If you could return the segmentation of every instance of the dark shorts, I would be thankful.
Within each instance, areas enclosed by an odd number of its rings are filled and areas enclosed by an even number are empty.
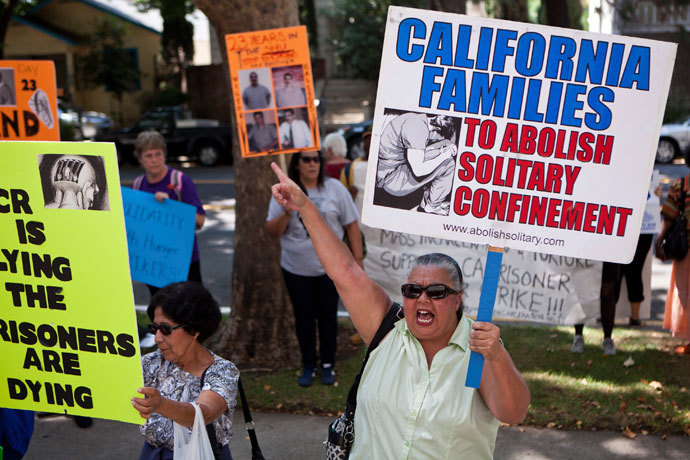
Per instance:
[[[163,447],[157,448],[146,442],[145,443],[142,448],[139,460],[173,460],[173,451]],[[233,460],[230,452],[229,445],[221,446],[219,460]]]

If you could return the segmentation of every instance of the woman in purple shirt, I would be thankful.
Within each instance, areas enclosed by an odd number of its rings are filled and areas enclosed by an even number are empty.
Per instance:
[[[205,221],[205,212],[192,180],[186,175],[166,165],[167,148],[164,138],[161,134],[155,131],[143,131],[137,137],[135,143],[135,155],[145,171],[145,174],[136,178],[133,185],[134,189],[154,194],[157,201],[162,203],[166,199],[174,199],[192,205],[196,207],[196,230],[201,229]],[[202,283],[200,265],[200,259],[197,239],[195,234],[192,256],[187,280]],[[152,295],[160,288],[147,285]]]

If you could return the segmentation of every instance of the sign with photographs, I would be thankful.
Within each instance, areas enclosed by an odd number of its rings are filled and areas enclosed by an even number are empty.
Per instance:
[[[316,109],[314,103],[314,92],[306,26],[292,27],[226,35],[226,46],[242,157],[316,150],[320,149],[320,142]]]
[[[60,140],[57,106],[57,90],[54,63],[50,61],[38,61],[28,60],[24,61],[0,60],[0,140],[19,140],[56,141]]]
[[[131,406],[130,399],[143,384],[135,313],[127,253],[127,245],[116,153],[111,143],[3,142],[0,158],[0,270],[3,282],[0,288],[0,406],[4,407],[103,418],[141,424],[143,420]]]
[[[387,20],[363,210],[363,222],[374,227],[472,243],[574,257],[625,263],[632,259],[642,223],[657,143],[676,52],[676,44],[640,39],[391,6]]]

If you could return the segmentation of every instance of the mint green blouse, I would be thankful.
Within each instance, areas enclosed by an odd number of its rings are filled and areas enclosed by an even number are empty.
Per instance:
[[[464,386],[470,355],[468,343],[472,320],[463,316],[452,336],[449,344],[436,354],[429,369],[422,346],[408,328],[405,320],[398,321],[394,328],[371,354],[359,386],[355,416],[355,440],[350,459],[435,459],[492,459],[499,423],[486,406],[477,390]]]

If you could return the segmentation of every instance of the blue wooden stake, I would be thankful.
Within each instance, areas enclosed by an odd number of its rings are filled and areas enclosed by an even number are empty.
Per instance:
[[[492,321],[493,312],[503,253],[503,248],[489,246],[485,267],[484,274],[477,315],[477,321],[488,322]],[[480,385],[482,372],[484,363],[484,358],[482,354],[472,351],[469,363],[465,386],[478,389]]]

